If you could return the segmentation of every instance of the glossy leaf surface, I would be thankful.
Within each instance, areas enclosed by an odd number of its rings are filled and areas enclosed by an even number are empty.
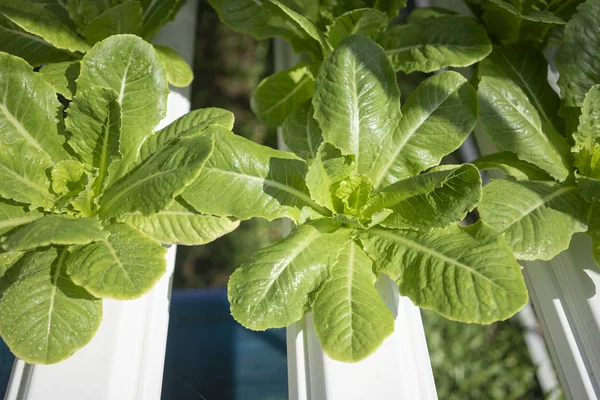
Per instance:
[[[228,297],[230,301],[232,314],[236,320],[248,328],[255,330],[262,330],[275,327],[284,327],[302,318],[312,305],[317,290],[327,276],[328,265],[335,261],[339,252],[348,239],[350,230],[339,230],[327,220],[320,220],[313,223],[301,225],[286,238],[269,247],[260,250],[247,262],[242,265],[231,275],[228,286]]]
[[[212,132],[201,132],[196,135],[182,138],[172,142],[156,151],[146,159],[126,176],[108,188],[100,199],[99,203],[100,207],[99,216],[104,219],[138,211],[145,215],[151,215],[169,206],[178,195],[190,184],[195,180],[214,148],[214,137]]]
[[[315,111],[314,118],[319,122],[324,140],[329,142],[341,149],[343,154],[354,154],[358,174],[372,175],[371,167],[378,154],[382,151],[397,124],[401,114],[399,103],[400,95],[396,82],[396,76],[383,50],[368,38],[360,36],[349,36],[325,59],[318,73],[313,104]]]
[[[233,220],[227,217],[219,217],[201,214],[175,201],[167,208],[149,216],[145,216],[140,213],[128,214],[123,216],[121,220],[139,230],[148,236],[159,242],[167,244],[179,244],[191,246],[206,244],[234,230],[239,225],[239,221]]]
[[[600,83],[600,60],[597,56],[600,52],[600,32],[598,28],[598,20],[600,20],[600,0],[588,0],[578,8],[576,13],[566,26],[564,36],[564,43],[556,59],[556,64],[560,75],[558,83],[565,106],[570,107],[578,107],[582,105],[585,95],[592,86]]]
[[[65,273],[64,260],[64,249],[58,257],[56,249],[52,248],[42,252],[29,253],[21,258],[18,263],[11,268],[20,271],[17,280],[5,290],[0,301],[0,334],[12,352],[21,359],[29,363],[53,364],[67,358],[90,341],[98,328],[102,317],[102,302],[91,295],[84,289],[74,284]]]
[[[474,128],[477,119],[478,111],[475,91],[462,76],[454,72],[442,72],[422,82],[410,95],[402,108],[403,115],[389,140],[377,155],[372,167],[374,186],[378,188],[417,174],[424,170],[439,164],[442,158],[458,148]]]
[[[500,148],[516,153],[518,158],[535,165],[547,172],[557,180],[564,180],[570,172],[569,151],[565,140],[557,132],[550,128],[544,129],[537,111],[529,101],[522,89],[512,82],[490,77],[483,77],[478,87],[478,97],[481,113],[481,120],[485,131]]]
[[[121,177],[132,168],[143,140],[150,135],[155,127],[165,114],[168,86],[163,64],[151,45],[145,42],[141,38],[131,35],[115,35],[95,45],[83,58],[81,62],[81,72],[77,82],[78,91],[84,91],[96,86],[100,86],[112,89],[118,94],[117,101],[121,108],[121,127],[120,150],[123,156],[122,160],[111,165],[112,182]]]
[[[317,156],[317,151],[323,139],[321,130],[318,123],[314,118],[314,108],[311,101],[307,101],[302,105],[295,109],[286,119],[282,127],[282,138],[287,147],[302,159],[313,159]]]
[[[291,113],[303,103],[310,99],[313,95],[314,81],[312,74],[309,69],[305,64],[300,64],[286,71],[280,71],[264,79],[255,90],[252,95],[251,102],[251,107],[253,111],[262,122],[270,126],[280,126]]]
[[[528,300],[527,290],[521,272],[521,267],[500,235],[480,222],[464,228],[455,225],[445,229],[436,229],[429,232],[420,232],[408,230],[394,230],[372,229],[361,237],[365,250],[374,261],[376,271],[385,273],[398,281],[400,293],[410,298],[416,305],[433,310],[450,319],[472,323],[489,323],[510,317],[524,306]]]
[[[492,48],[484,28],[469,17],[457,16],[446,16],[436,18],[432,21],[428,20],[418,20],[412,23],[393,26],[380,36],[379,42],[385,50],[395,69],[406,73],[410,73],[415,71],[430,72],[447,67],[464,67],[476,63],[489,54]]]
[[[481,180],[478,169],[469,163],[461,166],[448,165],[437,167],[425,173],[399,181],[376,192],[369,201],[363,215],[369,217],[377,212],[387,209],[393,212],[379,224],[382,226],[392,228],[429,230],[433,228],[442,228],[462,220],[468,212],[475,208],[481,197]]]
[[[9,251],[22,251],[33,250],[37,248],[52,245],[86,244],[94,241],[107,239],[108,233],[103,230],[99,221],[91,218],[74,218],[57,215],[48,215],[29,224],[17,230],[5,239],[2,243],[2,249]]]
[[[96,296],[118,299],[131,299],[139,297],[151,289],[164,273],[166,269],[165,253],[166,249],[157,242],[147,237],[133,228],[125,224],[114,223],[105,228],[110,235],[107,240],[97,241],[84,246],[73,247],[66,262],[68,274],[75,283],[86,288],[89,292]]]
[[[261,217],[271,220],[277,218],[287,217],[299,221],[303,207],[318,207],[311,199],[305,183],[305,178],[308,168],[306,162],[298,158],[291,153],[267,148],[234,134],[223,127],[215,127],[215,149],[199,176],[182,194],[183,199],[201,213],[224,216],[231,216],[242,219]]]
[[[580,196],[577,186],[569,186],[551,182],[530,182],[526,181],[514,182],[503,180],[495,180],[484,187],[484,193],[483,198],[478,208],[481,218],[493,228],[503,233],[508,244],[517,258],[525,260],[533,260],[538,259],[549,260],[568,247],[572,234],[586,230],[587,206]]]
[[[314,318],[316,332],[325,352],[332,358],[340,361],[353,362],[363,359],[373,352],[380,346],[384,339],[392,333],[394,328],[394,319],[390,311],[383,302],[374,286],[377,277],[372,270],[372,261],[354,240],[349,240],[340,251],[336,262],[331,268],[330,276],[323,284],[316,298],[314,306]]]

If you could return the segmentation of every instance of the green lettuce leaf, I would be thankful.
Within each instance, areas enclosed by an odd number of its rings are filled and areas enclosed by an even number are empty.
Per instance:
[[[600,85],[594,85],[586,95],[580,112],[578,129],[573,133],[574,145],[571,150],[574,154],[574,165],[578,168],[579,172],[585,176],[596,179],[600,178]]]
[[[545,10],[520,10],[508,1],[502,0],[489,0],[484,6],[483,19],[490,34],[498,39],[501,43],[506,44],[518,42],[527,42],[540,45],[546,42],[549,36],[551,29],[566,24],[563,20],[549,11]]]
[[[107,225],[106,230],[110,235],[107,239],[81,246],[77,246],[70,249],[70,253],[66,261],[67,271],[73,282],[84,287],[95,296],[119,299],[132,299],[137,298],[149,291],[165,272],[166,268],[166,263],[165,259],[166,249],[157,242],[149,238],[130,226],[120,223]]]
[[[565,140],[555,131],[550,127],[543,127],[542,122],[536,109],[529,101],[524,91],[518,86],[510,81],[489,77],[483,77],[478,87],[478,97],[481,113],[481,120],[485,131],[490,137],[501,149],[516,153],[518,158],[535,165],[547,172],[556,179],[562,181],[566,179],[570,171],[569,150]]]
[[[98,195],[108,182],[109,174],[109,167],[122,158],[119,150],[121,131],[121,110],[118,100],[118,94],[112,89],[96,86],[77,94],[67,111],[68,117],[65,121],[67,131],[71,134],[67,144],[73,149],[84,164],[88,171],[97,171],[98,177],[94,189]]]
[[[456,16],[459,14],[455,11],[438,7],[424,7],[422,8],[416,8],[410,12],[407,18],[407,23],[415,23],[432,18],[444,17],[451,16]]]
[[[43,66],[40,70],[40,72],[46,81],[52,85],[55,91],[70,101],[76,93],[76,88],[75,79],[79,76],[80,68],[79,62],[63,62]]]
[[[194,77],[192,69],[187,63],[176,51],[171,48],[166,46],[154,45],[154,48],[159,56],[165,67],[167,78],[170,84],[177,87],[185,87],[191,84]]]
[[[0,141],[7,145],[19,141],[24,141],[30,147],[46,154],[47,158],[55,162],[68,158],[68,153],[63,149],[64,138],[58,134],[56,117],[60,104],[56,98],[55,92],[51,85],[46,82],[41,75],[33,72],[33,68],[20,58],[4,53],[0,53],[0,85],[1,89],[0,116]]]
[[[149,136],[158,123],[165,115],[168,86],[166,75],[163,64],[151,45],[145,42],[141,38],[131,35],[115,35],[95,45],[83,58],[81,62],[81,72],[77,82],[77,90],[83,92],[95,86],[100,86],[112,89],[118,93],[117,101],[121,108],[121,126],[120,151],[123,157],[120,161],[111,163],[110,169],[111,183],[123,176],[133,167],[140,147],[145,138]]]
[[[4,183],[0,187],[0,197],[8,199],[12,199],[19,202],[31,204],[34,208],[41,207],[49,210],[53,208],[57,199],[55,196],[50,193],[50,182],[46,174],[46,170],[51,164],[46,154],[32,147],[22,140],[14,142],[9,146],[3,144],[0,148],[0,181]],[[23,154],[27,154],[30,159],[27,163],[21,163]]]
[[[82,184],[84,179],[84,172],[85,168],[83,164],[75,160],[64,160],[54,165],[50,173],[52,182],[52,190],[60,196],[71,194],[77,194],[83,188]]]
[[[393,26],[381,35],[378,41],[385,50],[395,70],[410,73],[415,71],[430,72],[447,67],[463,67],[471,65],[481,60],[491,52],[492,47],[484,28],[469,17],[459,16],[443,16],[433,20],[418,20],[412,23]]]
[[[600,266],[600,204],[597,200],[591,205],[588,223],[588,227],[587,234],[591,237],[592,241],[592,254],[595,261],[598,266]]]
[[[4,277],[7,271],[23,256],[23,252],[6,252],[0,249],[0,278]],[[3,283],[0,279],[0,294],[3,290]]]
[[[264,79],[254,91],[252,95],[250,104],[253,111],[262,122],[270,126],[278,126],[282,125],[287,117],[297,108],[313,96],[314,80],[311,72],[307,64],[301,63],[285,71],[278,72]]]
[[[36,210],[27,211],[23,206],[10,203],[0,200],[0,236],[4,235],[17,227],[37,220],[43,217],[42,213]]]
[[[581,196],[587,201],[591,203],[597,201],[595,200],[600,200],[600,180],[598,179],[586,177],[581,175],[576,172],[575,174],[577,186],[578,186],[581,192]]]
[[[232,112],[217,108],[206,108],[192,111],[179,118],[172,123],[147,138],[141,146],[138,161],[142,161],[172,141],[179,138],[196,134],[205,130],[214,125],[219,125],[229,130],[233,129],[234,120],[234,116]]]
[[[87,26],[91,22],[109,8],[116,6],[130,0],[66,0],[67,11],[70,18],[75,24],[79,31],[83,31]]]
[[[134,34],[139,35],[142,28],[142,8],[139,2],[131,0],[107,9],[101,14],[90,22],[82,31],[82,35],[92,43],[98,42],[116,34]]]
[[[337,18],[345,14],[354,10],[369,8],[375,9],[385,13],[390,18],[397,16],[400,9],[406,6],[407,0],[324,0],[318,5],[320,17],[326,21],[333,21]]]
[[[15,231],[4,239],[1,246],[4,250],[13,252],[33,250],[37,248],[52,245],[61,245],[86,244],[95,241],[104,240],[108,237],[108,233],[104,231],[101,224],[97,219],[89,218],[74,218],[61,215],[48,215],[34,221]]]
[[[73,52],[79,52],[84,53],[91,47],[70,28],[66,25],[54,14],[34,5],[35,4],[23,1],[17,2],[5,0],[4,4],[0,4],[0,11],[5,17],[24,30],[32,34],[39,36],[44,40],[57,48],[64,49]]]
[[[399,181],[376,192],[369,201],[367,206],[362,215],[367,218],[380,211],[387,209],[393,212],[379,224],[390,228],[429,230],[435,228],[442,228],[462,220],[468,212],[475,208],[481,197],[481,179],[478,169],[469,163],[460,166],[448,165],[437,167],[425,173]]]
[[[558,83],[565,107],[580,107],[584,100],[585,95],[593,85],[600,84],[600,58],[596,55],[600,54],[600,32],[597,27],[600,19],[600,0],[588,0],[577,8],[577,12],[566,26],[564,36],[564,43],[556,57],[556,63],[559,73]]]
[[[314,320],[316,332],[325,352],[332,358],[340,361],[353,362],[363,359],[373,352],[380,346],[384,339],[394,331],[394,318],[374,287],[376,276],[372,270],[372,261],[354,240],[349,240],[340,251],[337,261],[331,268],[330,276],[323,284],[317,295],[314,305]]]
[[[91,295],[84,289],[74,284],[65,273],[64,262],[65,249],[57,256],[57,249],[51,248],[45,251],[28,253],[19,260],[10,270],[21,270],[17,280],[5,290],[0,301],[0,334],[14,355],[29,363],[53,364],[67,358],[90,341],[99,327],[102,317],[102,302]]]
[[[96,184],[98,181],[98,171],[91,172],[85,171],[85,178],[82,189],[77,195],[69,199],[69,206],[81,215],[88,217],[94,216],[98,207],[98,198],[96,194]]]
[[[372,228],[361,236],[364,249],[374,261],[376,271],[384,273],[397,280],[401,294],[407,296],[419,307],[431,309],[447,318],[463,322],[485,324],[509,318],[522,308],[528,301],[527,291],[521,271],[521,267],[516,261],[503,237],[479,221],[473,225],[463,228],[455,225],[445,229],[436,229],[429,232],[420,232],[408,230],[387,230]]]
[[[320,208],[311,199],[305,183],[305,178],[308,168],[306,162],[298,158],[291,153],[268,148],[236,135],[221,126],[214,126],[215,140],[215,149],[198,177],[182,194],[183,199],[200,213],[221,216],[231,216],[241,219],[261,217],[271,220],[284,217],[288,217],[296,221],[300,220],[303,207]],[[320,210],[326,214],[328,210]]]
[[[55,117],[59,109],[59,104],[53,88],[22,59],[4,53],[0,53],[0,131],[0,179],[3,183],[0,187],[0,197],[47,208],[53,208],[55,197],[49,193],[50,182],[44,171],[54,163],[69,157],[63,146],[64,138],[58,134]],[[27,162],[23,162],[23,155],[27,155]]]
[[[323,142],[319,148],[315,160],[311,163],[306,176],[306,184],[310,192],[311,197],[316,203],[333,211],[339,208],[336,203],[336,198],[335,194],[340,182],[349,177],[356,167],[352,156],[342,155],[341,151],[331,144],[327,142]]]
[[[262,6],[263,0],[208,0],[208,2],[217,12],[221,21],[231,28],[239,32],[250,34],[259,40],[285,34],[285,30],[282,27],[282,21],[273,21],[274,19],[271,12]]]
[[[413,176],[431,167],[438,165],[442,158],[458,148],[475,127],[478,111],[475,91],[460,74],[453,72],[442,72],[425,80],[411,93],[402,109],[403,115],[390,140],[377,155],[372,167],[375,188],[380,188],[405,178]]]
[[[517,180],[542,180],[540,181],[552,180],[549,174],[534,165],[518,159],[517,155],[511,152],[498,152],[481,157],[472,163],[480,170],[497,169]]]
[[[190,135],[173,141],[161,148],[151,155],[127,175],[106,189],[99,201],[100,208],[99,216],[104,219],[138,211],[145,215],[151,215],[169,206],[178,195],[190,184],[196,179],[213,150],[215,139],[210,129],[205,132],[198,130],[195,136]]]
[[[490,55],[479,63],[478,72],[480,76],[489,76],[510,81],[520,87],[539,113],[542,123],[552,127],[558,132],[562,131],[560,124],[555,120],[560,104],[559,96],[552,88],[548,82],[547,76],[548,64],[542,52],[530,46],[516,45],[509,46],[496,46]]]
[[[383,12],[387,14],[390,19],[397,16],[399,12],[402,8],[406,7],[407,3],[407,0],[375,0],[372,7]]]
[[[372,164],[387,143],[401,115],[399,102],[400,96],[395,74],[390,63],[382,49],[368,38],[361,36],[349,36],[325,59],[318,73],[313,104],[315,111],[314,118],[319,122],[324,140],[333,144],[345,154],[354,154],[357,167],[356,173],[372,177]]]
[[[566,185],[550,182],[533,182],[523,181],[513,182],[505,180],[495,180],[484,187],[483,198],[478,207],[480,217],[495,230],[504,234],[506,241],[518,259],[529,260],[549,260],[568,247],[572,235],[577,232],[586,231],[587,205],[580,196],[579,189],[574,185]]]
[[[331,51],[331,47],[327,41],[324,33],[316,26],[314,22],[310,20],[300,13],[295,11],[279,1],[275,0],[265,0],[263,7],[267,8],[275,15],[282,19],[284,25],[288,25],[295,26],[295,31],[300,33],[300,38],[306,48],[302,50],[307,52],[317,59],[321,59]],[[295,49],[299,50],[297,45]]]
[[[147,38],[154,36],[167,20],[173,19],[180,6],[183,4],[183,0],[140,0],[143,10],[143,23],[141,35],[142,37]]]
[[[120,220],[139,230],[146,235],[162,243],[169,244],[179,244],[191,246],[206,244],[234,230],[239,225],[239,221],[228,218],[201,214],[175,200],[168,208],[146,217],[140,213],[127,214],[120,218]]]
[[[373,190],[372,182],[368,176],[364,175],[354,175],[340,182],[334,195],[343,203],[343,213],[349,216],[360,217],[370,198]]]
[[[78,55],[67,50],[57,48],[36,35],[32,34],[21,28],[9,19],[3,16],[0,11],[0,51],[8,53],[22,58],[35,67],[46,64],[67,61],[72,61],[78,59]]]
[[[228,296],[233,317],[245,327],[255,330],[263,330],[275,327],[283,327],[301,319],[311,307],[318,289],[328,274],[328,266],[334,262],[338,253],[347,241],[350,233],[350,229],[338,229],[326,218],[317,221],[300,225],[289,236],[273,245],[258,251],[249,261],[243,264],[231,275],[228,285]]]
[[[367,8],[350,11],[344,14],[335,19],[332,24],[328,26],[326,34],[329,43],[335,48],[345,37],[353,34],[357,34],[369,37],[372,39],[376,39],[380,32],[384,30],[388,23],[388,16],[382,12],[374,9]]]
[[[313,159],[317,156],[317,151],[323,139],[321,130],[317,122],[314,118],[314,109],[311,101],[307,101],[302,105],[297,108],[288,116],[284,122],[281,130],[282,138],[287,147],[302,159]]]

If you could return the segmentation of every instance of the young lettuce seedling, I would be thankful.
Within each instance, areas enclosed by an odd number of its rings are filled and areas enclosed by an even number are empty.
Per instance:
[[[481,222],[463,228],[457,224],[477,205],[481,195],[481,181],[478,169],[471,164],[438,166],[442,157],[456,150],[473,129],[478,113],[475,90],[456,72],[442,72],[424,81],[409,97],[401,110],[395,72],[383,48],[364,36],[345,37],[324,60],[316,76],[313,101],[302,108],[304,116],[293,123],[294,151],[311,162],[289,153],[262,147],[223,130],[215,133],[215,149],[199,177],[181,196],[198,211],[246,219],[257,215],[269,219],[287,217],[299,223],[288,237],[262,250],[238,268],[230,278],[228,294],[234,319],[254,331],[287,326],[313,310],[317,334],[326,352],[335,360],[358,361],[374,351],[393,330],[394,318],[373,286],[381,272],[396,280],[402,293],[416,304],[458,321],[488,323],[510,317],[527,302],[527,293],[520,268],[502,236]],[[224,187],[223,192],[210,192],[213,187]]]
[[[52,86],[23,59],[0,52],[0,226],[0,334],[14,355],[30,363],[55,363],[68,357],[91,340],[102,319],[102,298],[134,299],[149,291],[165,271],[165,248],[160,243],[204,244],[232,230],[238,225],[234,220],[199,213],[177,196],[197,178],[213,150],[215,132],[233,126],[233,114],[220,109],[206,109],[192,112],[157,132],[152,132],[165,113],[168,85],[164,67],[153,47],[135,35],[116,35],[98,43],[81,58],[81,71],[76,80],[77,90],[63,120],[63,111]]]

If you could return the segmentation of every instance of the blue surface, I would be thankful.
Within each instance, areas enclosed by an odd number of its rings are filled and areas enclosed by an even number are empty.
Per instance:
[[[4,397],[12,369],[14,361],[14,357],[4,342],[0,338],[0,398],[4,398]]]
[[[287,400],[287,375],[285,330],[281,329],[262,332],[247,331],[231,317],[225,289],[208,289],[208,290],[174,291],[172,295],[163,387],[162,400]]]

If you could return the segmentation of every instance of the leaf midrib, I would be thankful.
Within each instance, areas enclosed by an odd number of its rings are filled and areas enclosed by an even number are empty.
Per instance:
[[[272,278],[262,292],[260,299],[254,299],[253,302],[258,303],[262,303],[273,286],[274,284],[284,271],[292,265],[298,255],[314,242],[317,238],[321,236],[319,230],[315,229],[300,242],[297,242],[298,245],[294,249],[289,255],[281,259],[275,265],[278,269],[275,274],[271,273],[270,275]]]
[[[125,189],[118,192],[103,205],[101,203],[101,207],[105,210],[109,210],[114,203],[133,190],[144,183],[161,175],[170,173],[177,170],[186,167],[176,167],[166,170],[160,171],[156,173],[147,176],[137,181],[131,185],[126,187]],[[114,188],[118,186],[115,186],[110,188],[114,190]],[[122,181],[120,186],[123,186]]]
[[[305,84],[310,82],[313,79],[306,75],[298,82],[298,83],[288,94],[268,108],[261,113],[265,114],[269,114],[274,109],[282,104],[288,99],[291,97],[302,88]]]
[[[451,48],[457,48],[472,49],[476,47],[486,47],[486,44],[480,44],[468,46],[464,45],[458,45],[439,43],[422,43],[415,45],[407,46],[400,48],[392,48],[394,49],[386,48],[385,51],[388,54],[394,54],[404,52],[416,48],[420,48],[428,46],[446,47]]]
[[[31,217],[14,218],[8,220],[0,221],[0,229],[2,229],[14,227],[38,220],[38,219],[42,218],[42,215],[39,216]]]
[[[8,28],[0,25],[0,31],[4,30],[17,35],[30,39],[43,45],[55,51],[59,52],[64,53],[72,57],[74,61],[75,57],[73,53],[67,50],[56,47],[45,41],[39,37],[25,30],[11,20],[7,18],[10,22],[21,29],[21,31]]]
[[[43,187],[37,186],[34,182],[27,180],[22,176],[0,163],[0,169],[3,169],[13,176],[19,181],[28,186],[34,189],[44,198],[50,202],[50,204],[54,204],[55,198],[51,196],[49,192],[46,191]]]
[[[442,98],[437,98],[441,100],[435,104],[435,106],[425,112],[415,125],[413,123],[413,128],[403,133],[404,135],[403,139],[399,144],[391,157],[379,174],[374,182],[373,187],[377,189],[406,145],[412,138],[416,134],[419,129],[435,111],[437,111],[440,107],[451,95],[464,86],[465,82],[460,81],[458,85],[453,87],[451,91],[447,92],[446,96]],[[394,130],[394,134],[402,125],[402,119],[407,118],[409,113],[404,112],[400,121]]]
[[[122,271],[125,277],[130,283],[133,287],[135,284],[131,279],[125,268],[123,262],[122,264],[121,260],[116,251],[112,245],[112,243],[107,240],[103,242],[109,253],[115,261],[111,265],[117,264],[118,268]],[[105,279],[103,275],[102,280]]]
[[[513,109],[525,120],[527,124],[531,126],[534,130],[553,151],[560,157],[558,150],[553,146],[549,139],[545,134],[542,129],[541,124],[541,120],[539,126],[535,122],[535,114],[532,113],[529,117],[522,110],[523,107],[519,107],[519,105],[514,103],[509,97],[505,95],[504,91],[497,87],[492,84],[488,81],[488,85],[496,91],[506,102]],[[525,98],[528,99],[527,95],[525,93]],[[539,119],[539,113],[538,116]]]
[[[47,318],[48,320],[46,333],[44,341],[46,345],[46,361],[49,357],[49,341],[50,333],[52,326],[53,312],[55,299],[56,297],[58,281],[65,257],[67,253],[67,249],[64,247],[58,257],[58,261],[55,267],[55,272],[52,278],[50,298],[50,302],[48,308]]]
[[[209,170],[215,171],[222,174],[235,176],[262,183],[281,190],[293,195],[307,205],[325,215],[327,215],[328,211],[314,202],[310,196],[292,187],[282,184],[282,183],[265,178],[254,176],[238,172],[225,170],[205,165],[204,170],[208,171]]]
[[[514,225],[522,220],[542,206],[558,197],[563,195],[571,191],[579,189],[575,186],[568,186],[566,187],[560,188],[556,191],[544,197],[538,202],[529,208],[515,220],[503,228],[502,232],[505,232],[509,229]]]
[[[459,268],[463,269],[479,277],[490,284],[507,293],[506,289],[505,289],[472,267],[465,264],[442,253],[411,240],[401,236],[392,234],[393,233],[377,229],[372,229],[372,232],[380,236],[396,242],[399,242],[407,246],[428,254],[443,261],[445,263],[454,265]]]
[[[8,121],[14,126],[16,130],[24,139],[38,150],[46,154],[52,159],[49,153],[47,153],[37,140],[34,137],[21,123],[6,107],[4,104],[0,104],[0,110],[5,116]]]
[[[536,105],[536,109],[542,114],[542,118],[551,126],[554,127],[554,125],[546,113],[543,107],[535,93],[530,86],[528,82],[521,74],[512,63],[504,54],[500,53],[500,57],[502,57],[511,70],[518,76],[520,80],[523,84],[530,96],[534,101]]]

